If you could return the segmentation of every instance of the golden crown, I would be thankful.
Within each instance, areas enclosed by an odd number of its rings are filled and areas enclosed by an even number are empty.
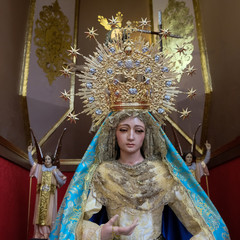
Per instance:
[[[176,86],[177,74],[174,70],[174,61],[170,56],[166,57],[163,53],[159,52],[159,42],[151,43],[143,36],[144,32],[143,28],[147,26],[149,21],[145,19],[137,23],[139,26],[134,26],[129,20],[125,27],[121,27],[117,18],[112,18],[109,23],[113,29],[109,32],[107,42],[102,44],[98,42],[96,38],[97,34],[94,28],[88,29],[87,36],[96,40],[97,45],[95,53],[89,57],[83,56],[85,60],[84,67],[80,74],[77,74],[81,83],[81,87],[76,95],[80,96],[85,106],[84,112],[91,115],[95,125],[99,125],[111,111],[119,111],[125,109],[145,109],[150,112],[162,123],[168,114],[173,111],[176,111],[174,102],[177,95],[180,92]],[[80,55],[78,49],[73,49],[69,51],[73,56]]]

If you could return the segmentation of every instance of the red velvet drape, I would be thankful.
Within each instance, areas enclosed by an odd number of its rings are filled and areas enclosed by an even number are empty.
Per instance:
[[[1,158],[0,159],[0,238],[3,239],[13,240],[14,239],[25,240],[27,235],[27,220],[28,184],[29,178],[28,173],[25,169],[21,168],[14,164]]]
[[[32,221],[35,197],[35,186],[36,182],[34,179],[32,184],[31,205],[30,211],[31,213],[29,221],[29,232],[27,237],[28,204],[29,190],[29,171],[18,166],[11,162],[0,157],[0,235],[0,239],[13,240],[25,240],[31,238],[33,231]],[[223,218],[229,229],[232,240],[239,240],[238,226],[240,221],[240,208],[239,204],[240,200],[240,193],[239,189],[240,181],[240,158],[236,159],[210,170],[210,176],[208,177],[208,181],[210,193],[210,198]],[[73,175],[73,172],[63,172],[68,178],[67,182],[63,187],[58,190],[58,206],[60,204],[70,181]],[[202,185],[205,190],[206,188],[206,182],[203,176],[202,181]]]
[[[209,191],[210,198],[213,203],[219,212],[226,224],[229,230],[231,239],[234,240],[240,240],[239,234],[240,214],[240,157],[231,161],[216,167],[216,168],[210,170],[210,175],[208,178]],[[207,192],[206,180],[203,176],[201,184],[204,190]]]
[[[31,198],[30,211],[29,222],[28,237],[27,234],[28,212],[29,188],[30,184],[29,171],[26,170],[11,162],[0,157],[0,223],[0,239],[9,240],[24,240],[31,239],[33,232],[33,212],[35,204],[36,182],[35,178],[32,179],[32,185]],[[59,207],[71,179],[73,175],[73,172],[63,172],[67,177],[67,183],[58,190],[58,207]]]

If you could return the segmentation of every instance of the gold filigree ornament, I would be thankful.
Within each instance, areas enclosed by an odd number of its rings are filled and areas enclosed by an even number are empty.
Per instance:
[[[181,76],[184,70],[189,64],[193,58],[192,56],[194,48],[193,42],[194,38],[194,20],[192,15],[189,11],[189,8],[186,3],[187,2],[175,0],[170,0],[168,6],[162,14],[164,21],[164,26],[165,30],[160,30],[163,37],[163,43],[164,49],[163,47],[164,54],[168,55],[168,52],[171,56],[173,52],[178,53],[173,56],[175,63],[173,70],[177,72],[177,79],[180,83]],[[169,37],[169,32],[174,35],[180,38],[173,38]]]
[[[71,46],[72,38],[70,34],[69,35],[70,29],[68,22],[68,19],[61,10],[58,1],[56,1],[48,6],[45,5],[39,15],[39,19],[36,20],[36,24],[34,42],[37,47],[36,51],[36,55],[38,58],[38,64],[46,74],[50,85],[57,77],[61,75],[60,70],[64,62],[70,60],[67,51]]]
[[[117,33],[114,38],[108,39],[107,43],[101,44],[95,39],[97,44],[96,51],[88,57],[81,55],[85,60],[84,68],[80,74],[76,74],[81,83],[81,87],[76,95],[80,96],[83,101],[85,108],[83,112],[91,115],[95,126],[99,125],[111,111],[120,111],[126,109],[142,109],[151,112],[161,125],[171,111],[177,111],[175,107],[175,98],[180,92],[176,86],[179,73],[173,70],[175,67],[175,62],[173,56],[168,55],[167,57],[159,51],[159,42],[150,44],[143,36],[143,32],[135,26],[128,20],[126,27],[116,27]]]

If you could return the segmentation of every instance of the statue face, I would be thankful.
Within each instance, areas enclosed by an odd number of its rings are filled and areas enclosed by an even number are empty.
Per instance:
[[[187,165],[191,165],[193,160],[193,157],[191,153],[188,153],[185,158],[185,161]]]
[[[141,147],[142,147],[145,136],[145,126],[143,122],[139,119],[135,117],[129,117],[118,124],[116,131],[116,136],[118,144],[120,149],[120,154],[122,151],[131,154],[140,151]]]
[[[44,165],[49,168],[52,167],[52,160],[50,156],[48,154],[47,156],[46,154],[45,159]]]

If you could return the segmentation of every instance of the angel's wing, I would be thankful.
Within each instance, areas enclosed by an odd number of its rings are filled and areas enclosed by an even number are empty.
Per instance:
[[[62,139],[64,134],[66,130],[66,129],[65,127],[58,141],[54,155],[55,164],[59,169],[60,167],[60,160],[59,160],[62,147]]]
[[[30,128],[31,133],[34,140],[35,145],[36,149],[37,156],[37,160],[39,164],[43,164],[43,155],[40,147],[37,141],[32,129]]]
[[[192,139],[193,143],[192,141],[191,151],[195,157],[196,155],[196,135],[199,129],[202,125],[201,123],[200,123],[197,128],[193,136],[193,141]]]
[[[183,155],[183,153],[181,145],[175,130],[173,126],[171,125],[172,130],[175,142],[175,144],[174,144],[176,149],[182,157]]]

